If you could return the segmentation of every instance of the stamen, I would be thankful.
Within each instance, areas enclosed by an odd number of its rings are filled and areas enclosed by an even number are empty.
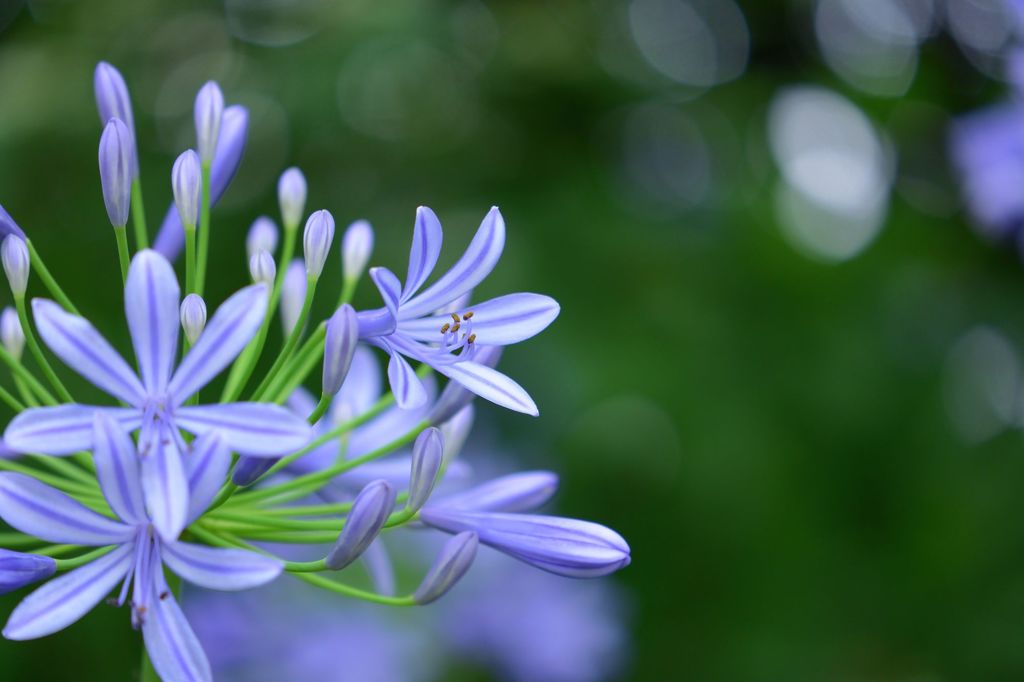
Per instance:
[[[460,321],[458,314],[454,313],[450,314],[455,324],[456,324],[457,326]]]
[[[461,326],[462,325],[458,322],[457,322],[452,326],[451,330],[454,334],[454,332],[458,332]]]
[[[467,340],[467,344],[472,344],[475,342],[476,338],[476,334],[474,333],[475,334],[470,334]]]
[[[473,317],[474,313],[471,311],[467,311],[462,317],[463,320],[469,320]]]
[[[442,334],[447,333],[451,326],[451,324],[450,323],[446,323],[441,327],[440,331]]]
[[[168,591],[164,591],[159,594],[159,599],[162,601],[166,600],[169,596],[169,592]]]

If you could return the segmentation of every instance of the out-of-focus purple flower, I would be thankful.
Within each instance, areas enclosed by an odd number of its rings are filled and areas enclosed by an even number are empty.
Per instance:
[[[388,377],[398,405],[407,408],[422,406],[427,400],[421,382],[405,357],[424,363],[478,395],[507,408],[536,416],[538,412],[534,402],[522,387],[501,372],[474,360],[475,348],[481,345],[504,346],[524,341],[546,328],[559,314],[559,305],[551,297],[526,293],[513,294],[486,301],[465,312],[437,313],[460,299],[490,274],[502,253],[505,237],[504,221],[496,206],[487,214],[470,245],[459,261],[432,285],[420,291],[436,265],[441,250],[442,234],[440,222],[430,208],[420,207],[417,211],[407,276],[404,285],[387,268],[371,268],[370,274],[385,303],[385,308],[360,312],[360,335],[362,339],[383,349],[390,355]]]
[[[266,285],[272,285],[276,276],[276,265],[272,257],[268,251],[260,249],[251,256],[249,263],[249,269],[251,278],[254,283],[262,283]]]
[[[6,351],[16,359],[20,359],[24,350],[25,340],[24,331],[21,326],[19,318],[15,309],[9,306],[4,308],[2,313],[0,313],[0,341]]]
[[[17,299],[24,297],[27,287],[31,266],[30,257],[25,240],[16,235],[12,234],[4,238],[0,248],[0,260],[10,285],[12,293]]]
[[[176,160],[172,169],[172,186],[175,203],[178,209],[179,218],[184,225],[195,227],[198,220],[201,185],[201,175],[200,160],[195,151],[189,149],[182,153]]]
[[[367,485],[355,499],[338,539],[326,558],[326,566],[333,570],[339,570],[347,566],[364,553],[383,528],[395,504],[395,492],[385,480],[378,480]]]
[[[0,594],[6,594],[30,584],[51,577],[56,571],[56,562],[50,557],[35,555],[0,549]]]
[[[278,230],[276,225],[272,219],[266,216],[259,216],[252,224],[247,234],[246,241],[247,254],[250,258],[259,251],[263,250],[272,255],[276,249],[278,242]]]
[[[301,223],[307,196],[307,185],[306,180],[301,170],[296,167],[291,167],[283,172],[278,181],[278,199],[283,222],[286,229],[295,229]]]
[[[370,223],[364,220],[359,220],[349,225],[344,234],[342,242],[342,267],[343,277],[348,281],[354,281],[361,277],[372,254],[374,243],[374,234]]]
[[[307,275],[314,278],[320,277],[329,254],[335,231],[335,222],[330,212],[326,210],[319,210],[312,214],[307,221],[304,229],[303,238],[304,258]]]
[[[521,512],[535,510],[548,502],[557,490],[558,478],[555,473],[547,471],[530,471],[510,474],[484,483],[464,491],[444,496],[434,501],[431,506],[479,512]]]
[[[198,152],[203,164],[211,164],[216,148],[224,111],[224,100],[222,92],[218,84],[214,81],[209,81],[198,90],[194,106],[194,116],[196,131]]]
[[[187,295],[183,300],[180,307],[180,319],[182,327],[189,344],[194,345],[205,327],[207,319],[207,310],[204,299],[197,294],[193,293]]]
[[[131,155],[132,137],[128,127],[120,119],[112,118],[106,123],[100,140],[98,157],[103,197],[109,220],[114,227],[126,226],[129,213],[132,176]]]
[[[306,266],[302,259],[293,259],[285,273],[282,288],[280,304],[280,311],[283,331],[286,336],[291,333],[299,319],[307,291],[308,284]]]
[[[462,532],[449,539],[414,594],[415,602],[421,605],[430,604],[446,594],[466,573],[472,564],[477,552],[478,536],[472,532]]]
[[[412,457],[406,511],[417,511],[425,505],[432,492],[441,468],[444,444],[440,431],[433,426],[421,432],[414,443]]]
[[[11,447],[24,452],[63,455],[93,448],[93,416],[97,411],[110,415],[127,431],[139,431],[143,486],[153,524],[164,538],[176,538],[186,522],[190,494],[182,454],[188,450],[178,429],[200,435],[216,430],[232,450],[254,456],[278,456],[304,446],[312,433],[306,421],[279,406],[262,403],[238,403],[214,405],[185,405],[186,400],[225,368],[254,336],[264,317],[268,292],[263,284],[241,290],[221,305],[193,347],[174,370],[179,332],[179,285],[170,263],[153,250],[142,250],[131,261],[125,288],[125,311],[140,371],[138,375],[86,319],[65,312],[57,303],[44,299],[33,299],[33,309],[40,336],[58,357],[100,388],[128,405],[124,407],[103,407],[75,404],[27,409],[16,416],[7,427],[3,438]]]
[[[210,205],[214,206],[221,197],[234,177],[241,162],[246,145],[249,117],[248,111],[244,106],[234,105],[224,109],[219,133],[211,167],[210,188]],[[178,212],[173,202],[166,213],[153,248],[172,261],[176,259],[184,246],[184,233]]]
[[[452,419],[471,403],[476,394],[463,387],[460,383],[451,381],[445,387],[438,399],[434,404],[428,416],[428,420],[434,424],[443,424]],[[483,346],[478,348],[474,360],[480,364],[495,369],[503,352],[502,346]]]
[[[106,124],[111,118],[116,118],[122,121],[127,127],[130,134],[130,146],[129,153],[131,168],[131,179],[136,179],[139,175],[139,168],[133,111],[127,86],[124,79],[118,70],[107,62],[98,62],[94,72],[94,91],[101,124]]]

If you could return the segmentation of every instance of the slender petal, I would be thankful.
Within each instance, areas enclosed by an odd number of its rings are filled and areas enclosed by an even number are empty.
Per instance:
[[[19,298],[24,296],[27,288],[31,267],[30,257],[25,240],[15,234],[4,237],[0,249],[0,261],[14,296]]]
[[[181,407],[176,410],[176,423],[181,427],[199,435],[216,430],[230,449],[243,454],[254,456],[280,456],[288,454],[306,445],[312,437],[312,430],[308,423],[282,406],[263,403],[236,403],[232,404]]]
[[[234,294],[218,308],[195,345],[181,363],[171,379],[168,389],[177,405],[183,403],[190,395],[204,386],[235,358],[256,333],[265,315],[268,294],[265,285],[257,284],[245,288]]]
[[[441,433],[437,428],[431,427],[421,432],[414,443],[408,489],[409,493],[405,509],[416,511],[420,509],[427,501],[433,489],[441,467],[444,444]]]
[[[138,429],[142,414],[134,408],[101,407],[71,404],[51,407],[33,408],[19,413],[9,424],[4,434],[4,442],[15,451],[27,453],[40,453],[52,455],[67,455],[78,451],[91,449],[93,444],[93,415],[99,410],[112,417],[127,431]]]
[[[429,207],[421,206],[417,208],[412,246],[410,252],[408,274],[400,297],[403,303],[409,300],[426,281],[432,272],[437,262],[442,246],[442,227],[435,213]]]
[[[56,571],[56,562],[52,557],[21,553],[0,548],[0,594],[6,594],[32,583],[51,577]]]
[[[157,673],[164,682],[212,682],[213,677],[209,662],[198,640],[173,596],[169,594],[163,599],[153,598],[142,628],[145,645],[150,658]]]
[[[432,502],[431,507],[443,507],[469,511],[510,512],[533,511],[549,501],[558,488],[558,477],[555,473],[547,471],[531,471],[512,474],[492,480],[459,493],[445,496]]]
[[[430,287],[403,304],[401,314],[403,320],[419,317],[443,306],[474,288],[491,272],[500,258],[504,246],[505,234],[504,221],[498,209],[494,206],[485,217],[472,241],[464,254],[454,266]]]
[[[219,433],[215,431],[211,431],[196,439],[191,446],[191,452],[186,459],[188,468],[189,500],[188,522],[194,521],[203,513],[212,501],[226,479],[231,462],[231,454]]]
[[[132,179],[137,178],[139,173],[138,161],[135,140],[135,131],[132,107],[126,83],[118,70],[107,62],[99,62],[94,72],[94,91],[101,124],[105,124],[112,118],[117,118],[124,122],[132,136],[132,141],[130,153],[132,165]]]
[[[22,229],[5,209],[0,204],[0,237],[5,237],[13,234],[18,236],[23,239],[27,239],[27,237]]]
[[[3,631],[4,637],[11,640],[26,640],[38,638],[59,631],[78,620],[103,599],[126,574],[132,561],[133,544],[129,543],[121,546],[100,558],[57,578],[51,580],[27,596],[13,611]]]
[[[458,534],[448,540],[429,571],[414,594],[415,602],[422,605],[435,601],[448,592],[466,573],[474,560],[478,546],[478,538],[477,533],[466,531]]]
[[[156,251],[146,249],[136,254],[130,265],[125,286],[125,312],[144,386],[149,395],[159,395],[165,391],[175,360],[178,342],[180,290],[176,276],[169,262]]]
[[[19,473],[5,472],[0,474],[0,515],[7,524],[22,532],[53,543],[89,545],[98,546],[125,542],[133,536],[134,529],[124,524],[99,515],[63,493],[28,476]]]
[[[370,268],[369,275],[378,289],[390,314],[397,320],[401,294],[401,284],[396,276],[389,269],[382,267]]]
[[[124,360],[86,319],[66,312],[60,306],[51,300],[37,298],[32,301],[33,312],[39,333],[50,348],[63,362],[106,392],[129,404],[138,405],[144,400],[145,392],[142,383]]]
[[[432,409],[428,418],[434,424],[443,424],[453,419],[470,405],[475,395],[457,382],[451,380],[445,387]],[[483,346],[478,348],[474,357],[475,362],[493,368],[497,366],[503,352],[503,346]]]
[[[327,322],[323,360],[322,389],[323,395],[336,395],[341,388],[350,368],[358,342],[358,324],[355,310],[351,305],[343,303]]]
[[[533,400],[520,385],[507,376],[496,370],[485,365],[470,360],[448,364],[440,364],[433,367],[440,373],[452,379],[477,395],[509,409],[538,417],[539,412]]]
[[[162,545],[161,557],[167,566],[186,581],[204,588],[230,591],[247,589],[267,583],[279,576],[283,569],[283,564],[276,559],[245,550],[208,547],[182,542],[173,542]]]
[[[374,241],[374,234],[371,226],[366,220],[360,220],[353,223],[347,228],[343,237],[341,253],[342,257],[343,276],[348,281],[356,281],[362,274],[372,253]]]
[[[382,389],[380,366],[373,350],[361,345],[356,348],[346,380],[332,402],[332,415],[339,416],[337,411],[345,411],[344,419],[349,419],[365,413],[381,397]]]
[[[146,511],[140,479],[139,460],[135,446],[130,438],[116,421],[105,413],[97,412],[94,417],[94,458],[97,478],[101,488],[111,508],[119,518],[129,523],[138,523],[146,520]]]
[[[367,485],[359,494],[354,501],[350,512],[335,544],[326,558],[326,566],[333,570],[339,570],[350,564],[368,548],[383,528],[394,506],[396,493],[386,481],[380,480]]]
[[[167,425],[160,425],[160,431],[154,439],[148,452],[140,452],[141,464],[141,480],[146,504],[153,526],[164,540],[171,541],[177,539],[187,522],[189,506],[189,486],[182,459],[176,440]]]
[[[468,306],[473,313],[472,328],[476,338],[476,343],[491,346],[502,346],[514,344],[528,339],[544,330],[558,316],[560,308],[555,300],[547,296],[529,293],[518,293],[499,297],[482,303]],[[439,330],[443,324],[452,321],[448,314],[403,321],[399,325],[399,330],[420,341],[437,342],[440,336]]]
[[[424,405],[427,401],[427,395],[422,383],[409,363],[396,351],[392,349],[390,353],[390,360],[388,366],[388,378],[398,406],[404,409],[413,409]]]

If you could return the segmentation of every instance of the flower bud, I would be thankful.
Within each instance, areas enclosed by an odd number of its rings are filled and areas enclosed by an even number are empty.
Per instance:
[[[359,329],[356,312],[351,305],[343,303],[327,322],[324,351],[322,389],[324,395],[335,395],[340,389],[348,373],[357,346]]]
[[[361,277],[364,270],[370,259],[374,244],[374,234],[370,223],[364,220],[360,220],[353,223],[347,228],[343,237],[342,248],[342,265],[344,278],[349,281],[353,281]]]
[[[25,343],[25,336],[17,313],[15,309],[7,306],[0,315],[0,341],[7,352],[16,359],[21,359]]]
[[[250,257],[249,267],[251,278],[254,283],[264,283],[272,286],[276,276],[276,265],[272,257],[266,250],[260,249]]]
[[[321,275],[332,244],[335,228],[335,222],[330,212],[326,210],[319,210],[311,215],[307,221],[304,229],[303,240],[304,254],[307,274],[312,277],[317,278]]]
[[[56,571],[56,563],[54,559],[49,557],[21,553],[0,548],[0,594],[5,594],[30,584],[51,577]]]
[[[395,501],[395,493],[389,484],[383,479],[369,483],[359,494],[354,502],[340,534],[333,548],[326,558],[326,566],[333,570],[338,570],[350,564],[364,552],[382,530],[393,508]]]
[[[25,241],[21,238],[13,234],[6,237],[0,247],[0,259],[9,282],[12,292],[17,299],[23,297],[26,291],[30,270],[30,256]]]
[[[285,272],[282,288],[280,307],[281,318],[285,335],[290,334],[300,317],[306,294],[308,284],[304,262],[300,259],[294,259]]]
[[[106,124],[102,133],[99,148],[99,167],[104,200],[110,223],[116,227],[124,227],[128,220],[132,177],[130,152],[132,144],[131,134],[127,127],[120,119],[112,118]]]
[[[272,255],[276,249],[278,241],[278,230],[276,225],[272,219],[266,216],[259,216],[252,224],[247,234],[246,241],[247,254],[251,258],[258,250],[263,250]]]
[[[296,167],[292,167],[283,172],[278,181],[278,195],[281,214],[285,229],[290,230],[296,229],[301,222],[304,211],[307,194],[307,184],[303,173]]]
[[[249,486],[262,476],[265,473],[277,462],[279,458],[241,456],[238,460],[231,472],[231,479],[234,484],[241,487]]]
[[[182,224],[194,228],[198,220],[201,183],[201,171],[199,158],[195,151],[190,149],[179,155],[172,168],[172,187],[175,201]]]
[[[185,297],[180,306],[180,318],[182,327],[189,344],[194,345],[205,327],[207,319],[207,309],[203,298],[197,294],[191,293]]]
[[[422,508],[427,501],[432,491],[441,468],[444,445],[441,433],[437,428],[431,427],[421,432],[414,443],[412,457],[406,510],[414,512]]]
[[[433,425],[440,425],[451,419],[475,399],[475,394],[471,392],[455,381],[449,381],[440,395],[427,418]],[[496,367],[501,356],[502,346],[479,346],[474,361],[492,368]]]
[[[135,137],[133,113],[129,93],[124,79],[118,70],[107,62],[99,62],[94,72],[94,92],[101,123],[104,124],[112,118],[120,119],[127,127],[131,136],[131,141],[129,153],[132,179],[136,179],[139,174],[139,168]]]
[[[443,596],[465,575],[474,560],[478,545],[478,536],[475,532],[468,531],[457,534],[448,540],[413,596],[415,603],[422,605],[429,604]]]
[[[216,82],[208,81],[197,93],[194,106],[194,118],[197,136],[197,145],[202,164],[211,164],[217,144],[224,110],[224,99],[220,88]]]

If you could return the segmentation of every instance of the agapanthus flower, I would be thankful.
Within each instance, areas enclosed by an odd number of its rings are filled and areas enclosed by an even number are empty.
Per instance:
[[[180,365],[173,371],[179,336],[179,285],[170,264],[155,251],[143,250],[132,259],[125,288],[125,310],[141,378],[86,319],[65,312],[57,303],[44,299],[33,299],[33,309],[41,337],[59,358],[97,386],[129,406],[105,407],[75,404],[29,409],[19,414],[8,426],[3,438],[10,447],[23,452],[63,455],[93,448],[92,416],[99,410],[116,419],[126,431],[138,430],[143,488],[154,526],[164,538],[174,539],[185,525],[189,494],[183,455],[188,450],[179,429],[199,435],[216,430],[230,449],[251,456],[276,456],[298,449],[308,441],[311,431],[303,420],[282,407],[262,402],[187,406],[185,402],[230,363],[255,334],[266,312],[266,286],[252,285],[233,295],[218,309]]]
[[[441,251],[442,231],[441,224],[432,210],[421,206],[417,211],[407,276],[404,285],[387,268],[372,268],[370,273],[386,305],[382,309],[360,312],[360,338],[381,348],[389,354],[388,378],[398,404],[405,408],[421,407],[428,400],[420,380],[406,358],[426,364],[480,396],[505,407],[532,415],[538,414],[535,403],[520,385],[497,370],[473,360],[476,348],[483,345],[506,346],[526,340],[546,328],[559,314],[559,305],[550,297],[529,293],[511,294],[473,305],[472,309],[438,313],[461,299],[489,275],[501,256],[505,238],[505,222],[496,206],[487,214],[466,251],[457,263],[425,290],[421,290],[433,271]]]
[[[207,547],[164,537],[155,531],[144,502],[144,492],[140,484],[140,460],[133,443],[111,416],[96,412],[92,426],[97,476],[102,491],[116,518],[102,516],[58,490],[20,473],[0,472],[0,517],[12,527],[50,542],[111,548],[109,552],[49,582],[26,597],[12,613],[2,633],[11,640],[33,639],[57,632],[81,618],[121,582],[117,603],[120,607],[130,598],[133,628],[141,628],[154,667],[164,680],[212,680],[211,668],[165,577],[164,566],[188,582],[214,590],[243,590],[269,582],[279,575],[283,565],[275,559],[244,550]],[[193,491],[187,518],[195,519],[206,509],[228,466],[230,455],[218,433],[212,431],[193,442],[189,476]]]

